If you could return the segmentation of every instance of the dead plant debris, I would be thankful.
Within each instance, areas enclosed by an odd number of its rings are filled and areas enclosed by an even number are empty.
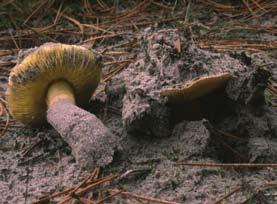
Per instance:
[[[65,1],[49,0],[29,1],[9,0],[0,2],[0,76],[7,78],[11,68],[15,65],[17,56],[23,51],[40,45],[46,42],[58,42],[82,45],[88,47],[102,56],[105,66],[100,86],[95,95],[104,92],[106,82],[107,83],[132,63],[134,58],[140,51],[140,40],[136,38],[139,30],[149,27],[154,27],[167,25],[177,28],[181,31],[190,33],[193,42],[198,48],[227,53],[238,51],[253,53],[277,51],[277,43],[273,36],[277,33],[276,25],[268,23],[268,19],[272,18],[277,11],[277,2],[272,0],[243,0],[234,2],[230,1],[201,0],[191,1],[142,1],[134,0],[122,6],[119,1],[110,1],[98,0],[94,1],[86,0],[69,3]],[[32,203],[39,204],[54,202],[60,204],[75,201],[79,203],[103,203],[125,198],[135,202],[144,203],[153,203],[176,204],[175,202],[131,192],[126,189],[109,185],[119,181],[129,173],[114,175],[103,176],[98,168],[77,185],[66,188],[62,191],[49,194]],[[263,203],[266,189],[277,187],[276,181],[271,183],[266,182],[261,186],[254,188],[251,180],[233,188],[225,195],[216,199],[215,203],[221,203],[229,200],[233,196],[239,193],[247,193],[247,189],[251,188],[250,197],[246,197],[242,203],[247,203],[254,198]],[[7,133],[13,133],[22,129],[22,125],[18,124],[9,114],[4,90],[0,89],[0,141]],[[177,166],[193,166],[201,168],[243,168],[247,169],[260,168],[277,168],[277,164],[271,163],[178,163]],[[161,90],[161,95],[165,96],[178,95],[184,95],[185,89]],[[272,79],[268,84],[267,90],[276,100],[276,81]],[[172,41],[178,54],[182,54],[183,49],[178,37]],[[224,144],[224,137],[232,137],[235,141],[242,138],[217,130],[222,135],[221,139]],[[40,141],[23,150],[23,155],[27,156]],[[220,24],[219,18],[225,19],[225,25]],[[203,13],[198,17],[193,17],[196,12]],[[225,74],[224,79],[229,79],[231,75]],[[238,152],[233,153],[239,157],[244,157]],[[270,36],[266,39],[259,37],[263,35]],[[226,144],[225,148],[236,151]],[[194,84],[202,81],[198,79]],[[208,17],[204,20],[203,15]],[[28,158],[25,163],[29,163]]]
[[[54,193],[50,195],[43,197],[36,201],[31,204],[42,204],[48,202],[55,202],[59,204],[63,204],[67,203],[71,200],[75,200],[80,201],[86,203],[95,203],[100,204],[107,200],[110,200],[119,195],[127,197],[132,198],[138,201],[144,201],[153,203],[168,204],[178,204],[177,202],[169,201],[152,197],[137,194],[122,190],[116,189],[110,189],[108,188],[105,190],[108,195],[104,197],[99,197],[92,199],[87,198],[86,194],[92,191],[96,191],[100,188],[105,186],[102,185],[106,184],[107,185],[112,182],[116,179],[126,177],[129,171],[126,172],[120,175],[106,176],[98,178],[100,174],[100,170],[101,169],[97,168],[86,178],[74,187],[68,188],[61,192]]]

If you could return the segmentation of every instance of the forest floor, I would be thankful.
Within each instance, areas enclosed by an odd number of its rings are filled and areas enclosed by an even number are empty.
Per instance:
[[[277,85],[277,2],[268,0],[228,1],[197,0],[193,1],[106,1],[100,0],[66,1],[50,0],[28,1],[9,0],[0,3],[0,199],[0,203],[165,203],[277,203]],[[32,129],[22,125],[9,115],[5,94],[10,70],[31,49],[47,42],[55,42],[82,45],[102,56],[104,65],[102,79],[91,100],[89,111],[94,114],[118,137],[119,143],[111,163],[107,166],[89,171],[80,168],[71,153],[71,149],[53,128]],[[162,96],[162,91],[204,77],[224,74],[229,73],[233,76],[221,89],[190,101],[184,101],[176,96],[169,98]]]

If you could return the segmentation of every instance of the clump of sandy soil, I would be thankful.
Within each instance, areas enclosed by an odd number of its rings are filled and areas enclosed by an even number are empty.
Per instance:
[[[129,170],[139,170],[140,173],[115,183],[111,183],[109,187],[117,186],[140,194],[153,196],[182,203],[212,203],[225,194],[240,185],[244,186],[240,192],[229,198],[230,203],[238,203],[243,201],[268,182],[276,181],[277,175],[276,170],[270,168],[250,170],[243,170],[179,166],[177,162],[259,162],[270,163],[277,162],[277,123],[276,110],[267,103],[264,93],[268,79],[272,74],[276,60],[270,58],[266,55],[255,55],[247,53],[219,54],[199,49],[190,39],[187,34],[173,29],[156,30],[152,28],[146,28],[138,37],[140,41],[140,51],[135,60],[122,72],[109,81],[105,89],[105,96],[96,96],[92,103],[92,112],[99,116],[105,111],[104,123],[116,135],[120,138],[119,145],[111,164],[103,169],[103,174],[112,174],[125,172]],[[38,133],[37,137],[32,137],[25,133],[18,132],[5,136],[0,145],[0,196],[5,203],[30,203],[45,194],[60,190],[76,183],[89,173],[79,169],[70,153],[70,149],[59,137],[55,131],[46,130]],[[167,99],[160,96],[160,89],[171,87],[198,77],[229,72],[234,76],[223,89],[193,101],[184,103],[169,104]],[[268,203],[276,202],[276,188],[270,188],[264,197],[258,199],[266,199]],[[41,142],[29,154],[22,157],[22,148],[37,140]],[[258,66],[265,63],[272,64],[266,69]],[[180,40],[180,51],[175,43]],[[123,202],[122,198],[113,198]]]

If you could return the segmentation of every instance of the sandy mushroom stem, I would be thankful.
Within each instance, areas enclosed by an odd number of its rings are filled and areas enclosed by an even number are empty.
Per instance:
[[[46,101],[48,106],[47,115],[47,120],[59,133],[63,139],[71,148],[74,156],[80,166],[88,169],[93,167],[106,165],[112,161],[114,150],[117,144],[117,139],[102,122],[102,121],[92,114],[76,106],[74,96],[73,90],[69,84],[65,81],[57,81],[49,87]]]
[[[49,87],[46,100],[48,107],[48,108],[52,106],[55,103],[59,101],[64,101],[68,102],[72,104],[75,104],[75,99],[73,90],[69,84],[65,81],[61,80],[56,82],[55,82]]]
[[[117,145],[117,137],[112,134],[107,127],[103,124],[101,120],[94,115],[80,108],[73,104],[66,101],[58,101],[51,105],[47,112],[47,119],[50,124],[57,130],[65,142],[71,147],[73,156],[75,157],[77,161],[80,166],[88,169],[93,168],[97,166],[104,166],[108,164],[112,161],[114,150]]]

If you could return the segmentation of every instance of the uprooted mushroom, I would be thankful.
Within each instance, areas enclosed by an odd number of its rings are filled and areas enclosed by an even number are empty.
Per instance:
[[[188,120],[198,120],[202,118],[210,117],[216,111],[227,103],[227,98],[224,98],[222,90],[226,86],[228,81],[234,77],[230,72],[221,73],[212,75],[198,77],[186,82],[172,86],[167,88],[163,88],[160,92],[161,97],[167,97],[167,103],[172,109],[173,118],[177,121],[185,119]],[[221,97],[219,101],[219,97]]]
[[[7,92],[8,106],[11,113],[16,119],[27,125],[35,126],[39,126],[48,121],[60,134],[63,139],[69,144],[77,161],[82,167],[89,168],[93,166],[103,166],[111,162],[115,148],[117,144],[117,139],[104,125],[96,116],[76,106],[86,107],[93,91],[95,90],[100,80],[101,72],[101,63],[92,52],[85,48],[80,46],[50,43],[43,45],[29,55],[20,63],[13,68],[10,74]]]
[[[226,84],[228,80],[232,78],[232,74],[225,72],[227,73],[216,74],[218,75],[205,76],[198,78],[197,78],[175,87],[163,89],[161,90],[160,95],[168,97],[169,101],[172,102],[187,101],[195,99],[206,95],[222,87]]]

